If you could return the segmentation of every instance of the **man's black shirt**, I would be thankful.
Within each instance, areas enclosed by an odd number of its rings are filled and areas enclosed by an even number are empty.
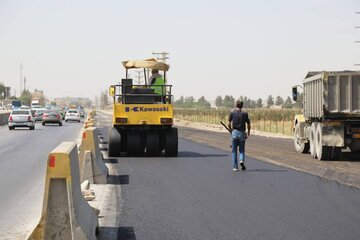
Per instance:
[[[250,125],[250,121],[248,115],[248,113],[243,111],[238,108],[234,108],[231,112],[229,118],[229,122],[232,122],[232,128],[241,131],[245,131],[245,127],[246,128],[245,124],[246,122],[249,126]]]

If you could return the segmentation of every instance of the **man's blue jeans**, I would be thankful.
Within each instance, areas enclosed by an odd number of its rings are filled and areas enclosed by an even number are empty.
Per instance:
[[[238,163],[237,152],[239,148],[239,156],[240,162],[244,162],[245,160],[245,132],[234,129],[232,132],[232,156],[233,166],[234,168],[238,168]]]

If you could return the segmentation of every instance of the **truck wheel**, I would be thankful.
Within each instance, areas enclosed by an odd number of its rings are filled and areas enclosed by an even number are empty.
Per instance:
[[[159,154],[160,150],[160,140],[159,133],[155,132],[149,132],[146,137],[146,151],[147,155],[154,156]]]
[[[310,131],[310,153],[313,158],[316,158],[316,132],[317,124],[318,123],[314,122],[311,124]]]
[[[297,152],[302,153],[307,153],[309,150],[310,146],[309,142],[305,143],[301,142],[300,133],[300,126],[298,123],[295,127],[294,136],[294,145]]]
[[[169,157],[176,157],[178,154],[178,135],[177,128],[171,128],[166,132],[165,139],[165,155]]]
[[[121,153],[121,136],[120,134],[116,128],[112,128],[109,133],[109,139],[108,152],[108,156],[111,157],[120,157]]]
[[[138,156],[143,154],[144,152],[144,146],[143,142],[141,138],[142,137],[140,132],[134,131],[127,133],[127,151],[129,155],[134,156]]]
[[[318,159],[321,160],[327,160],[329,159],[329,155],[330,149],[328,146],[323,146],[322,124],[320,122],[318,125],[317,123],[316,136],[316,154]]]

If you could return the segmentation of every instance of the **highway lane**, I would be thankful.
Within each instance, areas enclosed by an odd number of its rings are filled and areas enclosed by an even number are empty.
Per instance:
[[[360,236],[360,231],[358,227],[360,222],[360,190],[304,173],[262,162],[254,159],[248,158],[246,162],[248,170],[244,172],[232,172],[230,152],[221,150],[180,138],[178,158],[167,158],[163,157],[151,158],[142,157],[138,158],[123,157],[118,159],[118,170],[123,182],[121,186],[121,206],[119,220],[119,239],[282,239],[353,239]]]
[[[0,239],[24,239],[25,235],[36,225],[40,216],[43,197],[46,163],[48,153],[63,141],[75,141],[79,136],[83,123],[67,123],[63,122],[63,126],[53,125],[42,126],[41,123],[37,123],[34,132],[27,129],[16,129],[10,132],[7,126],[0,127],[0,210],[1,214],[0,221]]]

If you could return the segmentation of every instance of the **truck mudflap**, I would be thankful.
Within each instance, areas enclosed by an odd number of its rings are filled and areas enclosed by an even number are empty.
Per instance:
[[[339,122],[336,124],[321,124],[322,128],[322,142],[324,146],[339,147],[345,147],[344,127],[344,123]]]

